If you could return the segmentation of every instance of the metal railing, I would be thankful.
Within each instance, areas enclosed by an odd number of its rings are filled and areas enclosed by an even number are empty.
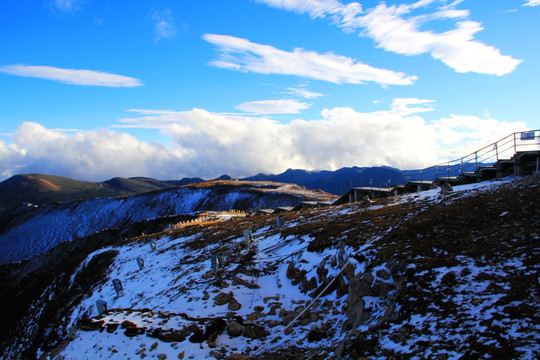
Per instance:
[[[458,159],[452,160],[422,169],[412,170],[403,170],[398,174],[391,178],[381,179],[372,178],[368,179],[364,178],[360,179],[361,184],[369,183],[371,186],[386,187],[405,184],[411,181],[433,181],[439,179],[456,179],[468,173],[474,173],[478,174],[478,170],[483,167],[492,167],[499,162],[509,161],[517,154],[521,152],[540,150],[540,130],[533,130],[529,131],[516,132],[478,150]]]

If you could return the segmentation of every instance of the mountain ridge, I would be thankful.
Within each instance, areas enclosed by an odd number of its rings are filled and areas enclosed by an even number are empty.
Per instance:
[[[40,174],[18,174],[0,182],[0,213],[24,205],[29,206],[40,205],[73,200],[82,200],[109,197],[123,197],[163,189],[187,185],[206,181],[197,177],[174,180],[161,180],[145,177],[132,177],[128,178],[116,177],[104,181],[94,182],[73,179],[56,175]],[[315,170],[289,169],[279,174],[267,174],[261,173],[239,179],[243,181],[267,181],[296,184],[311,189],[319,189],[332,194],[341,195],[352,185],[356,186],[365,185],[372,179],[374,185],[379,185],[390,179],[404,181],[405,179],[401,174],[401,170],[387,166],[373,167],[344,167],[334,171],[328,170]],[[233,179],[227,175],[223,175],[215,179],[228,180]]]

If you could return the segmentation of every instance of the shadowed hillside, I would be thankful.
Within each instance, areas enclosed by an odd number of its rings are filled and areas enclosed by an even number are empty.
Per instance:
[[[23,175],[16,175],[0,183],[0,212],[25,204],[40,205],[73,200],[88,199],[107,197],[127,196],[166,188],[175,187],[203,180],[197,179],[190,179],[174,181],[163,181],[147,178],[138,177],[129,179],[118,177],[102,182],[91,182],[75,180],[63,177],[43,174],[27,174]]]
[[[64,251],[51,250],[33,261],[4,266],[4,286],[19,286],[20,294],[37,294],[38,298],[23,298],[17,307],[21,317],[5,336],[1,350],[13,358],[35,358],[36,351],[61,359],[97,358],[122,359],[130,358],[303,359],[403,359],[407,358],[462,359],[493,358],[501,359],[534,358],[539,355],[540,317],[537,306],[540,300],[539,271],[540,180],[539,176],[457,186],[445,195],[439,189],[376,200],[371,204],[357,203],[283,213],[284,225],[278,228],[275,215],[261,215],[182,227],[174,230],[114,240],[119,234],[113,229],[72,244],[63,242]],[[81,243],[76,261],[62,262],[62,253]],[[40,277],[47,280],[36,284],[42,291],[27,289],[25,279]],[[99,316],[95,301],[106,301],[108,310]],[[122,292],[115,290],[112,279],[121,279]],[[246,239],[243,231],[252,228],[252,239]],[[137,257],[144,259],[144,266],[137,266]],[[23,306],[31,300],[35,306]],[[87,257],[81,253],[95,251]]]

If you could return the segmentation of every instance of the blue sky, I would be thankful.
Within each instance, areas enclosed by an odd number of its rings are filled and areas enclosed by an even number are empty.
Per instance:
[[[332,0],[171,0],[167,1],[3,0],[0,7],[0,180],[19,173],[46,173],[86,180],[104,180],[114,176],[147,176],[166,180],[191,176],[210,178],[226,173],[238,177],[260,173],[278,173],[290,168],[332,170],[346,166],[393,166],[403,169],[413,169],[460,157],[516,131],[540,129],[540,0],[399,0],[355,2]]]

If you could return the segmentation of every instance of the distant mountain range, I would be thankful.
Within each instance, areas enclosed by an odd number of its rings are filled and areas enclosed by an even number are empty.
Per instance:
[[[241,179],[248,181],[269,181],[291,183],[306,187],[308,189],[319,189],[332,194],[341,195],[347,191],[353,186],[371,186],[378,187],[388,185],[389,179],[392,184],[399,183],[404,183],[405,179],[400,170],[392,167],[383,166],[381,167],[346,167],[333,171],[312,171],[289,169],[282,173],[277,175],[273,175],[259,174],[254,176]]]
[[[59,176],[40,174],[25,174],[14,176],[0,183],[0,213],[19,206],[33,204],[40,205],[73,200],[79,200],[109,197],[123,197],[158,190],[186,185],[205,181],[200,178],[184,178],[180,180],[170,180],[164,181],[142,177],[125,178],[117,177],[101,182],[92,182],[76,180]],[[394,183],[404,180],[400,170],[384,166],[382,167],[348,167],[333,171],[311,171],[295,169],[289,169],[279,175],[261,174],[240,179],[246,181],[266,181],[292,183],[302,186],[308,189],[319,189],[329,193],[340,195],[347,191],[351,186],[370,186],[370,181],[372,186],[385,186],[389,178]],[[226,174],[218,179],[231,179]]]

